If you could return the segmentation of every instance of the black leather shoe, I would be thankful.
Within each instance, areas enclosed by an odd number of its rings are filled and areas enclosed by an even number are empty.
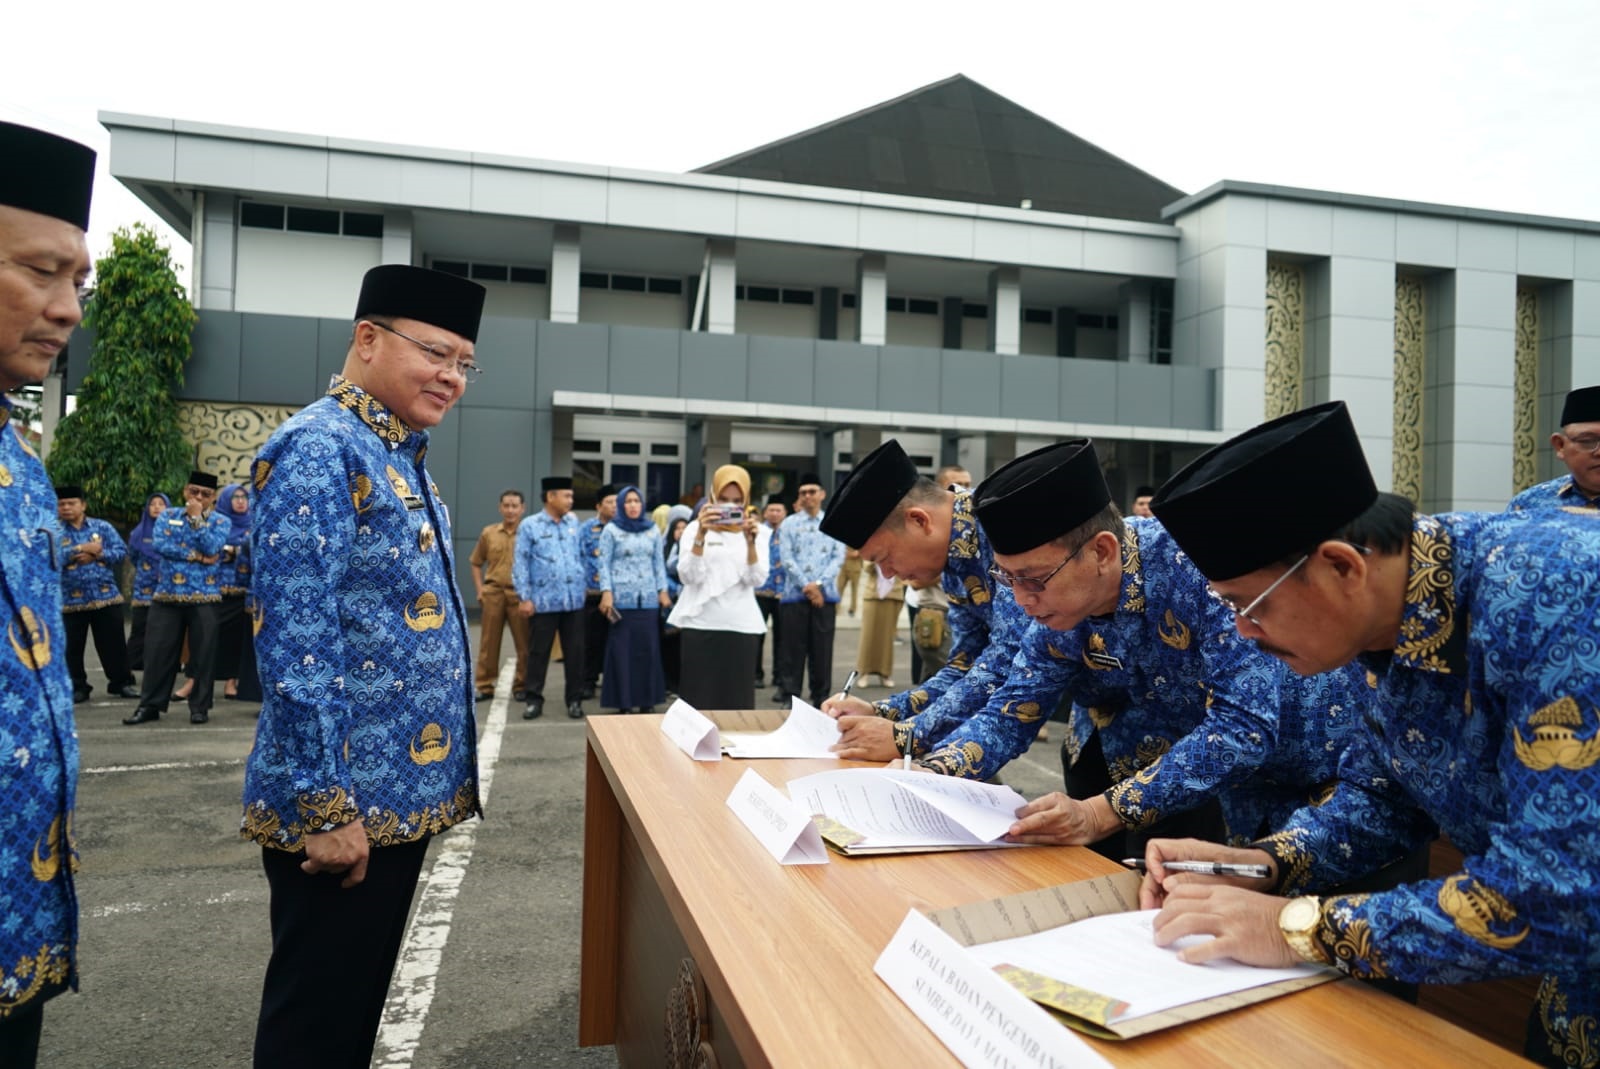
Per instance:
[[[773,690],[771,696],[771,700],[776,703],[783,704],[788,702],[788,694],[780,688]]]
[[[528,720],[538,719],[542,715],[543,699],[536,699],[528,702],[523,713],[523,719]]]
[[[191,712],[190,719],[191,724],[206,724],[209,720],[209,716],[207,712],[202,711],[200,712]]]
[[[592,685],[585,685],[581,692],[581,700],[591,700],[595,698],[596,694],[596,688]]]
[[[74,704],[80,704],[88,701],[91,694],[91,688],[75,688],[73,692],[73,700]]]
[[[141,696],[139,688],[130,684],[111,691],[111,696],[123,699],[137,699]]]
[[[584,717],[584,713],[582,707],[581,702],[573,702],[568,704],[567,709],[567,715],[572,719],[580,719]]]
[[[481,690],[476,693],[476,701],[484,701],[491,700],[495,693],[491,690]]]
[[[134,713],[122,719],[123,725],[136,725],[159,720],[161,714],[159,710],[141,705],[135,709]]]
[[[527,702],[527,694],[526,690],[520,689],[513,692],[513,699],[519,702]]]

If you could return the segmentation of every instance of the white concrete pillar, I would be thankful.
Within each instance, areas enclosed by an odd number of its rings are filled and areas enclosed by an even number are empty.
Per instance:
[[[988,299],[987,340],[989,350],[999,354],[1016,354],[1020,352],[1020,331],[1022,314],[1020,284],[1020,269],[1013,266],[1003,266],[991,270],[988,277]]]
[[[570,323],[580,322],[581,229],[578,225],[560,224],[554,230],[549,278],[550,318],[551,322]]]
[[[380,263],[387,264],[415,265],[416,261],[413,237],[414,233],[412,212],[400,210],[386,210],[383,215],[383,228],[380,257]]]
[[[1173,220],[1180,229],[1177,274],[1174,289],[1173,363],[1211,368],[1217,371],[1214,427],[1233,435],[1261,422],[1265,412],[1266,207],[1260,198],[1230,195],[1209,202]]]
[[[233,310],[235,306],[237,268],[236,259],[237,235],[237,196],[213,192],[195,194],[195,230],[200,238],[192,244],[195,266],[191,277],[195,280],[195,307],[216,310]]]
[[[1309,267],[1306,275],[1305,360],[1302,402],[1306,406],[1342,399],[1348,405],[1370,467],[1380,490],[1390,490],[1393,472],[1394,354],[1396,268],[1393,261],[1335,256]]]
[[[886,258],[883,254],[867,253],[859,257],[857,264],[856,340],[863,344],[881,345],[886,343],[886,307],[887,295]]]
[[[731,443],[732,420],[709,418],[704,421],[702,432],[702,454],[704,458],[704,465],[706,492],[710,493],[710,478],[717,469],[732,462]]]
[[[709,266],[705,315],[706,330],[710,333],[731,334],[736,330],[736,289],[737,271],[735,242],[730,239],[710,239],[707,243]]]
[[[1151,320],[1153,308],[1152,283],[1147,279],[1133,279],[1118,287],[1118,322],[1117,355],[1119,360],[1132,363],[1149,363],[1151,359]]]
[[[1452,509],[1500,511],[1512,493],[1516,278],[1515,273],[1460,269],[1438,277],[1430,295],[1429,317],[1434,324],[1427,353],[1425,442],[1424,511]]]

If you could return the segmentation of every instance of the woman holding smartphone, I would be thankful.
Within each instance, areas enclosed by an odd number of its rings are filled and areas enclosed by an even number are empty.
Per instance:
[[[744,467],[725,465],[712,474],[710,500],[685,530],[680,545],[678,568],[683,588],[667,624],[681,629],[681,666],[678,694],[699,710],[755,708],[754,677],[758,638],[766,629],[754,593],[769,573],[767,540],[758,537],[758,521],[747,511],[751,481]]]
[[[610,620],[602,674],[601,706],[628,712],[650,712],[664,698],[665,688],[659,641],[659,610],[671,604],[659,530],[644,510],[642,495],[636,486],[626,485],[618,490],[616,516],[603,528],[598,547],[597,568],[601,593],[598,610]]]

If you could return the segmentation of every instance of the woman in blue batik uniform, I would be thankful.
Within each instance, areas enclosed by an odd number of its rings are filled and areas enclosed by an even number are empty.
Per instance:
[[[161,556],[154,547],[154,523],[170,504],[170,499],[165,493],[157,492],[149,497],[142,516],[130,533],[127,541],[129,558],[133,565],[131,593],[132,618],[127,648],[130,670],[144,671],[145,633],[150,604],[160,577]]]
[[[601,698],[601,706],[629,711],[649,712],[663,699],[665,690],[659,643],[659,609],[671,605],[660,534],[645,512],[638,487],[629,485],[618,491],[616,515],[600,534],[598,562],[601,613],[613,616],[606,645]]]

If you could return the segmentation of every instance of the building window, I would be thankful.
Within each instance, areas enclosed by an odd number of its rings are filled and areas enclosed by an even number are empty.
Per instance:
[[[290,206],[287,210],[286,230],[294,231],[335,235],[340,234],[340,213],[334,210],[307,208]]]
[[[840,307],[844,309],[855,309],[857,306],[857,298],[855,293],[851,292],[846,292],[840,294]]]
[[[239,226],[247,228],[367,238],[381,238],[383,233],[383,217],[380,213],[345,211],[246,200],[241,202],[239,208]]]
[[[650,455],[653,457],[677,457],[679,454],[679,446],[674,443],[652,443],[650,449]]]
[[[545,268],[510,266],[510,281],[515,283],[534,284],[541,285],[547,282],[547,274]]]
[[[240,225],[246,227],[277,230],[282,230],[284,226],[284,205],[246,201],[240,204]]]
[[[681,295],[683,283],[680,278],[664,278],[652,277],[647,280],[649,293]]]
[[[383,234],[383,215],[376,213],[352,212],[344,212],[342,220],[342,233],[346,236],[370,238],[381,238]]]
[[[634,292],[647,292],[647,280],[642,276],[618,274],[612,274],[610,287],[613,291]]]
[[[580,288],[609,289],[610,277],[605,272],[580,272]]]
[[[939,315],[939,303],[935,300],[923,298],[908,298],[906,304],[907,310],[909,314],[930,315]]]
[[[1024,308],[1023,323],[1046,325],[1052,324],[1054,320],[1053,310],[1045,308]]]
[[[1156,283],[1152,290],[1152,302],[1150,351],[1153,362],[1157,364],[1170,364],[1172,359],[1173,301],[1173,283],[1164,280]]]
[[[471,263],[471,278],[475,280],[498,281],[504,282],[509,280],[509,269],[507,265],[479,263]]]
[[[969,318],[986,319],[988,316],[988,307],[986,304],[974,303],[963,303],[962,308],[962,314],[963,318]]]
[[[907,309],[907,303],[905,297],[897,297],[891,296],[886,299],[886,311],[893,313],[904,313]]]
[[[790,289],[786,288],[782,290],[782,304],[811,305],[815,304],[815,292],[811,290]]]
[[[464,261],[433,260],[431,265],[435,270],[460,277],[470,277],[470,265]]]

